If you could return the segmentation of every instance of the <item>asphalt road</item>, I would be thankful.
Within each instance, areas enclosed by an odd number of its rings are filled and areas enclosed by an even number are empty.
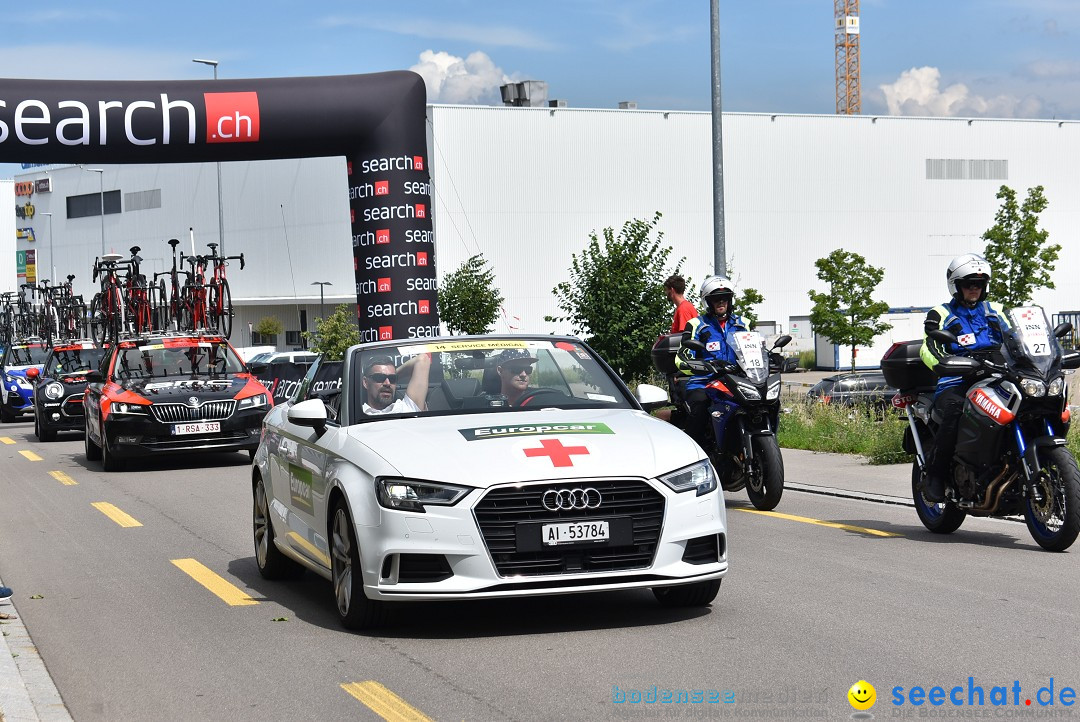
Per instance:
[[[270,583],[259,577],[253,557],[247,456],[230,454],[136,464],[124,473],[107,473],[84,459],[80,435],[37,444],[30,423],[1,426],[0,472],[0,573],[74,720],[307,719],[456,719],[503,720],[702,716],[844,719],[853,714],[846,695],[850,685],[863,678],[877,688],[876,717],[951,709],[893,705],[895,687],[963,687],[960,696],[966,704],[970,676],[990,700],[992,687],[1020,685],[1019,706],[1009,706],[1009,717],[1075,708],[1025,706],[1048,683],[1080,690],[1080,661],[1073,655],[1080,616],[1076,553],[1050,554],[1039,550],[1021,523],[970,519],[951,537],[925,533],[912,508],[789,491],[774,514],[755,513],[740,492],[728,500],[731,571],[710,609],[664,611],[647,591],[484,602],[404,605],[393,614],[393,626],[370,635],[348,633],[337,624],[329,583],[308,573],[298,582]],[[646,701],[665,690],[735,701],[663,705]],[[807,471],[789,461],[788,478],[807,479]],[[867,475],[904,472],[866,467]]]

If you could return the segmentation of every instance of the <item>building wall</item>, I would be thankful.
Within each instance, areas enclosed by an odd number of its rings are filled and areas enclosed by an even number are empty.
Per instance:
[[[1055,277],[1057,290],[1040,292],[1035,299],[1051,312],[1080,309],[1080,248],[1070,241],[1080,234],[1080,122],[938,119],[855,116],[802,116],[729,113],[724,116],[725,189],[727,252],[737,285],[757,287],[765,297],[758,316],[787,332],[791,318],[809,314],[808,289],[825,287],[815,278],[814,260],[840,247],[859,253],[886,272],[877,296],[893,307],[926,306],[945,299],[944,268],[954,255],[984,247],[980,235],[993,223],[998,186],[1006,183],[1023,195],[1030,186],[1044,184],[1050,204],[1041,224],[1064,246]],[[712,272],[711,117],[708,113],[429,105],[429,164],[432,175],[436,262],[440,278],[479,252],[490,262],[506,302],[497,331],[570,331],[543,318],[560,313],[551,289],[569,278],[571,255],[584,249],[591,233],[661,212],[660,230],[694,285]],[[234,300],[243,308],[237,331],[260,317],[259,305],[318,306],[318,281],[328,281],[326,305],[355,298],[344,161],[341,157],[221,164],[226,251],[246,253],[247,269],[229,268]],[[91,293],[90,267],[102,248],[124,252],[137,243],[150,273],[168,267],[168,238],[177,237],[190,252],[188,229],[193,227],[197,251],[218,240],[217,176],[214,164],[104,166],[104,176],[76,167],[53,166],[26,173],[19,179],[53,178],[53,193],[34,196],[38,212],[50,211],[59,277],[75,272],[77,289]],[[124,213],[82,218],[67,219],[66,197],[101,192],[121,189]],[[937,170],[1007,174],[983,179],[928,178],[928,159],[958,161]],[[160,190],[160,207],[130,210],[132,200]]]

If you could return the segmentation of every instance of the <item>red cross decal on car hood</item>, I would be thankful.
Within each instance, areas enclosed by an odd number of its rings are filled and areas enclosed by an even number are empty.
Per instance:
[[[545,439],[540,442],[542,448],[532,448],[523,450],[526,456],[531,457],[548,456],[555,467],[573,466],[571,455],[580,454],[590,454],[585,446],[563,446],[559,439]]]

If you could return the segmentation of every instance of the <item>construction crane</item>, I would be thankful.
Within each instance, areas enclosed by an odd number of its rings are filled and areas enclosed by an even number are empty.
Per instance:
[[[836,114],[861,114],[860,68],[860,43],[859,0],[834,0],[835,32]]]

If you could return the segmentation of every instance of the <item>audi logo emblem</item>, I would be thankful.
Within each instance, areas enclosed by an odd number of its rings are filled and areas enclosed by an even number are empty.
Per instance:
[[[594,488],[576,488],[574,489],[550,489],[544,492],[541,499],[544,508],[550,511],[597,509],[601,504],[602,498],[600,492]]]

